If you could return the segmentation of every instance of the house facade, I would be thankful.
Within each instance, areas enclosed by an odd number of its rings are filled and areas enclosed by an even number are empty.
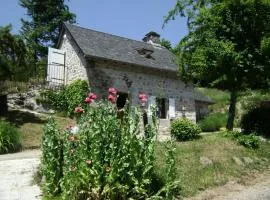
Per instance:
[[[192,84],[186,84],[179,78],[173,54],[155,42],[159,40],[159,35],[153,32],[148,33],[142,42],[91,30],[64,23],[58,46],[59,51],[64,53],[64,77],[63,84],[69,84],[77,79],[83,79],[88,81],[92,91],[98,94],[99,97],[106,99],[108,87],[115,87],[118,91],[118,95],[117,106],[120,108],[124,106],[126,100],[128,99],[132,105],[139,105],[139,97],[140,92],[148,95],[148,107],[154,104],[158,107],[158,114],[161,119],[171,119],[185,117],[190,119],[196,122],[196,110],[194,90]]]

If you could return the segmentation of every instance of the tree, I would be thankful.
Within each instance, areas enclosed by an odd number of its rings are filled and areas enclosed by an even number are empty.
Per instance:
[[[229,90],[231,95],[228,117],[227,127],[230,131],[233,127],[237,97],[237,93],[246,89],[269,88],[270,84],[270,26],[270,0],[178,0],[176,6],[169,13],[165,21],[165,23],[179,15],[187,17],[189,33],[185,38],[183,38],[177,47],[180,72],[186,81],[195,79],[205,86],[216,87],[216,88]]]
[[[27,20],[21,19],[22,23],[22,30],[21,32],[27,43],[34,51],[33,53],[36,61],[40,58],[42,58],[47,55],[47,46],[55,46],[58,40],[60,30],[62,22],[67,21],[71,23],[75,23],[75,18],[76,18],[75,14],[71,13],[67,5],[65,5],[64,0],[20,0],[20,4],[22,7],[27,9],[27,13],[28,17]]]
[[[9,25],[4,27],[0,27],[0,80],[20,80],[24,79],[28,77],[27,70],[27,65],[26,58],[27,50],[25,45],[23,41],[19,36],[11,34],[12,27],[13,26]]]
[[[171,42],[170,41],[163,38],[162,38],[160,42],[160,45],[164,47],[170,51],[174,50],[173,49],[171,45]]]

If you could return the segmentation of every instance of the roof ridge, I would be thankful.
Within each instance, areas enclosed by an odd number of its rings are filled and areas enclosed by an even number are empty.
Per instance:
[[[99,31],[92,29],[80,26],[77,24],[71,24],[67,22],[64,22],[65,25],[74,26],[78,28],[80,28],[84,29],[98,33],[100,33],[116,37],[124,39],[131,41],[132,41],[144,44],[145,45],[149,46],[153,48],[155,48],[154,45],[147,43],[146,42],[133,39],[128,38],[123,36],[115,35],[113,34],[100,31]],[[162,49],[166,50],[170,51],[164,47],[161,44],[160,46]]]

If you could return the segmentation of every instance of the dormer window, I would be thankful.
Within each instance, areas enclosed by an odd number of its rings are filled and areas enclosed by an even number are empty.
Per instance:
[[[152,55],[154,51],[149,49],[143,48],[141,49],[136,49],[137,52],[141,55],[145,57],[145,58],[152,59],[154,60],[154,56],[153,58]]]

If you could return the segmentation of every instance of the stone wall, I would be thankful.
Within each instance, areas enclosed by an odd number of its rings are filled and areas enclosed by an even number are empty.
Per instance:
[[[25,109],[38,112],[45,113],[53,113],[53,110],[50,109],[44,105],[37,103],[37,99],[40,95],[40,90],[43,88],[39,87],[31,87],[33,88],[29,88],[28,92],[20,93],[8,94],[7,97],[7,103],[9,108],[16,109]]]
[[[174,74],[143,68],[136,66],[97,60],[94,65],[88,66],[87,70],[88,78],[90,81],[91,88],[98,91],[99,95],[104,96],[106,95],[106,91],[108,87],[113,87],[117,88],[119,92],[124,92],[130,94],[130,101],[132,105],[136,105],[139,103],[138,96],[139,92],[143,92],[150,96],[154,96],[158,98],[171,98],[175,99],[176,117],[180,117],[185,116],[190,119],[194,121],[196,120],[195,108],[195,104],[193,94],[193,87],[184,83]],[[185,109],[183,112],[183,106]]]
[[[82,79],[87,80],[86,65],[87,67],[86,61],[81,51],[77,46],[74,41],[71,37],[70,34],[66,33],[65,35],[64,33],[62,40],[60,44],[59,49],[65,51],[65,68],[66,66],[65,75],[66,79],[64,83],[69,84],[73,81],[77,79]]]

